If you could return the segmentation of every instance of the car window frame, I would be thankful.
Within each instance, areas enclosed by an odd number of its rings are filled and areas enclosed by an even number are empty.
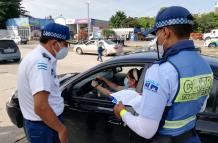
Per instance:
[[[218,90],[217,88],[215,95],[216,93],[213,103],[212,112],[217,113],[218,115]],[[215,79],[217,83],[216,87],[217,86],[218,89],[218,77],[214,76],[214,81]]]
[[[62,89],[60,90],[64,91],[65,89],[69,89],[70,91],[71,86],[75,86],[76,84],[90,76],[91,76],[97,73],[98,72],[109,68],[121,66],[140,66],[144,68],[148,66],[145,66],[145,65],[153,63],[151,61],[147,61],[145,62],[129,63],[125,63],[109,64],[102,67],[98,67],[92,70],[92,71],[91,73],[89,69],[85,74],[84,74],[79,77],[77,76],[74,77],[78,78],[76,80],[73,78],[67,83],[63,85],[62,85]],[[98,102],[98,105],[106,106],[110,106],[114,104],[108,100],[109,101],[105,100],[90,98],[88,98],[74,97],[74,99],[80,100],[87,103],[91,103],[96,102],[94,103]],[[64,89],[63,87],[64,85],[65,87]]]

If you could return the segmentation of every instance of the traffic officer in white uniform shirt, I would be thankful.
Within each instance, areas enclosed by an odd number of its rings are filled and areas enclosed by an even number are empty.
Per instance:
[[[50,23],[44,27],[40,40],[40,44],[29,54],[23,59],[19,67],[17,84],[18,90],[18,97],[20,106],[24,119],[24,126],[29,143],[67,143],[67,131],[65,126],[63,123],[63,119],[62,115],[64,108],[64,102],[61,96],[61,92],[59,88],[59,82],[57,78],[56,71],[56,67],[57,61],[66,57],[68,53],[68,45],[67,40],[69,40],[70,36],[68,27],[54,23]]]
[[[155,62],[147,71],[145,76],[142,101],[139,103],[141,107],[139,114],[139,116],[135,116],[126,110],[124,105],[121,103],[115,105],[114,110],[115,115],[123,120],[129,127],[131,129],[139,135],[147,139],[152,139],[152,143],[199,143],[201,142],[195,131],[196,118],[196,114],[204,110],[213,81],[213,76],[212,71],[209,65],[199,54],[194,45],[193,41],[189,40],[190,34],[193,30],[193,25],[194,23],[193,18],[189,11],[183,7],[175,6],[171,6],[160,11],[156,17],[155,24],[151,32],[156,33],[158,48],[163,48],[164,53],[161,59]]]

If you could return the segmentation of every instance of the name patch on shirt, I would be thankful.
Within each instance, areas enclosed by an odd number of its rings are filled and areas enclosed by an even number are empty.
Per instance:
[[[37,69],[40,70],[48,70],[48,64],[40,62],[38,62],[37,65]]]
[[[144,87],[148,90],[152,91],[153,92],[157,92],[159,88],[159,84],[156,82],[152,80],[147,80],[144,85]]]

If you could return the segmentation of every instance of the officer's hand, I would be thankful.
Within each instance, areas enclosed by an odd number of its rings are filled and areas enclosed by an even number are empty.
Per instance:
[[[125,107],[120,100],[119,104],[117,104],[115,105],[113,111],[114,109],[114,112],[115,116],[119,119],[121,119],[120,114],[121,110],[125,109]]]
[[[58,135],[59,137],[60,143],[67,143],[67,130],[65,126],[64,126],[62,130],[61,129],[59,133],[58,131]]]
[[[98,85],[97,81],[93,80],[92,79],[91,86],[95,88],[95,87],[99,86]]]

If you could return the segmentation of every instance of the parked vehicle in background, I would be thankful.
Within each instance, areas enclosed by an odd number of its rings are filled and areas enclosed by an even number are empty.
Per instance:
[[[213,31],[212,29],[210,33],[206,33],[203,35],[203,39],[206,40],[208,40],[212,38],[218,38],[218,29],[213,29]]]
[[[85,43],[78,44],[74,46],[74,52],[75,52],[80,55],[86,53],[90,53],[97,54],[98,42],[102,42],[103,43],[103,47],[104,51],[103,52],[103,56],[106,56],[114,54],[118,55],[122,53],[123,51],[123,46],[120,45],[115,43],[110,40],[99,40],[101,41],[95,40],[91,40]]]
[[[208,47],[212,47],[213,48],[218,47],[218,41],[214,41],[214,42],[209,43]]]
[[[124,39],[110,39],[110,40],[118,45],[118,44],[122,46],[124,46],[124,41],[125,43]]]
[[[20,45],[21,44],[27,44],[28,40],[26,37],[21,37]]]
[[[203,40],[203,34],[201,33],[193,33],[195,32],[191,33],[190,38],[194,40]]]
[[[204,46],[209,47],[214,47],[212,48],[217,47],[218,47],[218,38],[215,38],[207,40],[204,42]]]
[[[156,36],[151,34],[147,34],[149,35],[145,36],[145,41],[150,41],[154,40]]]
[[[19,49],[15,42],[12,40],[0,40],[0,61],[8,60],[12,60],[16,62],[19,62],[21,58],[20,50]]]
[[[21,37],[16,35],[9,35],[7,36],[2,38],[2,40],[13,40],[16,44],[20,44],[21,42]]]

